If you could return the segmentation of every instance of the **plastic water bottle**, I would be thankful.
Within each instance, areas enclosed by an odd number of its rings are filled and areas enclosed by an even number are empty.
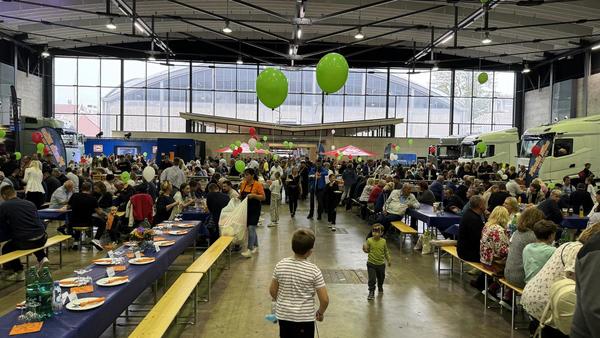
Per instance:
[[[48,267],[44,267],[39,277],[38,284],[39,282],[39,295],[40,305],[38,313],[43,319],[47,319],[53,317],[53,288],[54,284]]]
[[[584,217],[584,213],[583,206],[580,206],[579,209],[579,217],[582,218]]]
[[[63,305],[61,295],[62,295],[62,291],[58,281],[55,281],[53,285],[52,307],[53,313],[56,316],[61,314],[63,310]]]
[[[26,274],[26,303],[33,302],[31,301],[38,302],[39,300],[39,295],[38,276],[37,271],[35,267],[30,267]]]
[[[275,314],[276,302],[273,301],[272,304],[271,313],[266,315],[265,317],[265,321],[266,320],[274,324],[275,324],[279,321],[278,320]]]

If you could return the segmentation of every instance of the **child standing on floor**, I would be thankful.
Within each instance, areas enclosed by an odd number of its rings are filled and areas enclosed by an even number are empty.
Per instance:
[[[295,256],[282,259],[275,267],[269,291],[275,305],[275,312],[280,328],[280,338],[294,338],[298,337],[313,338],[315,329],[315,320],[322,321],[329,302],[328,294],[321,271],[316,265],[306,260],[312,253],[316,235],[309,229],[299,229],[294,232],[292,240],[292,248]],[[319,309],[315,312],[315,303],[314,296],[316,292],[319,302]]]
[[[336,210],[341,198],[342,192],[339,188],[335,175],[329,175],[327,184],[325,188],[324,195],[324,202],[325,210],[328,215],[328,219],[330,230],[336,232]]]
[[[267,227],[274,227],[278,225],[279,215],[279,209],[281,202],[281,195],[282,185],[281,176],[280,172],[275,171],[274,176],[269,188],[271,192],[270,208],[271,222]]]
[[[377,283],[379,294],[383,293],[383,285],[385,277],[385,263],[387,260],[388,266],[391,266],[391,262],[388,248],[385,239],[381,237],[383,232],[383,225],[377,223],[372,226],[372,237],[368,238],[366,242],[363,246],[363,251],[368,254],[367,270],[368,272],[368,290],[369,288],[368,300],[374,300],[375,284]]]

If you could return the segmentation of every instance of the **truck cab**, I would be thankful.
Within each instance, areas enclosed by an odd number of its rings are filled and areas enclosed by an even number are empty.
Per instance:
[[[436,146],[436,157],[438,161],[451,160],[456,160],[460,157],[461,153],[461,143],[465,136],[448,136],[448,137],[439,138],[439,142]]]
[[[499,163],[507,163],[515,166],[517,157],[517,145],[519,142],[519,137],[517,127],[504,130],[491,132],[468,136],[463,139],[461,143],[461,155],[458,160],[462,163],[474,161],[475,162],[481,162],[486,161],[490,163],[494,162]],[[486,152],[480,154],[476,152],[476,147],[479,142],[484,142],[487,146]]]

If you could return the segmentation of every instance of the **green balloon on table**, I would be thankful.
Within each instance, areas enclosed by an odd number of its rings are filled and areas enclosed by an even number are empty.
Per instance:
[[[120,174],[120,178],[122,182],[127,183],[130,179],[130,173],[126,171],[125,171]]]
[[[348,77],[349,67],[345,57],[337,53],[328,53],[319,60],[316,69],[316,76],[319,87],[326,93],[330,94],[339,91],[345,84]]]
[[[408,139],[408,143],[409,145],[413,145],[414,141],[413,139]]]
[[[236,145],[232,143],[229,147],[232,151],[236,149]]]
[[[45,147],[46,146],[42,143],[38,143],[36,146],[36,148],[38,152],[43,151],[43,150]]]
[[[274,68],[267,68],[259,74],[256,80],[256,90],[259,100],[266,106],[272,109],[279,107],[285,100],[288,94],[288,81],[285,75],[281,71]]]
[[[4,130],[0,130],[0,138],[4,138],[6,135],[6,131]]]
[[[242,143],[241,144],[241,140],[240,142],[239,140],[235,142],[235,146],[237,147],[240,147]]]
[[[476,151],[478,154],[482,154],[486,152],[487,148],[487,144],[484,142],[479,142],[476,146]]]
[[[235,163],[235,169],[240,173],[242,173],[245,169],[246,166],[244,161],[240,160],[237,160]]]
[[[488,73],[484,72],[483,72],[478,75],[478,82],[481,84],[485,84],[488,80],[489,78]]]
[[[21,152],[15,152],[14,155],[15,153],[15,158],[16,160],[20,160],[22,156]]]

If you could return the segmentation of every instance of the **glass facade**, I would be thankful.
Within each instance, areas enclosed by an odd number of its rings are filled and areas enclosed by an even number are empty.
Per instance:
[[[314,68],[281,69],[288,78],[289,94],[283,105],[278,110],[271,110],[260,103],[256,96],[255,80],[259,72],[267,67],[254,64],[241,65],[187,62],[127,60],[96,58],[58,58],[54,58],[54,115],[82,133],[91,136],[101,131],[108,137],[113,130],[142,131],[185,132],[185,121],[178,115],[183,112],[263,122],[298,125],[390,118],[403,118],[405,122],[396,126],[393,134],[397,137],[438,137],[452,134],[461,135],[508,128],[513,125],[513,109],[515,77],[514,72],[489,72],[489,81],[482,85],[477,82],[478,71],[444,70],[432,72],[427,69],[382,68],[366,69],[351,69],[346,85],[337,93],[324,96],[324,107]],[[205,128],[207,132],[230,132],[227,128],[217,125],[211,128]]]

